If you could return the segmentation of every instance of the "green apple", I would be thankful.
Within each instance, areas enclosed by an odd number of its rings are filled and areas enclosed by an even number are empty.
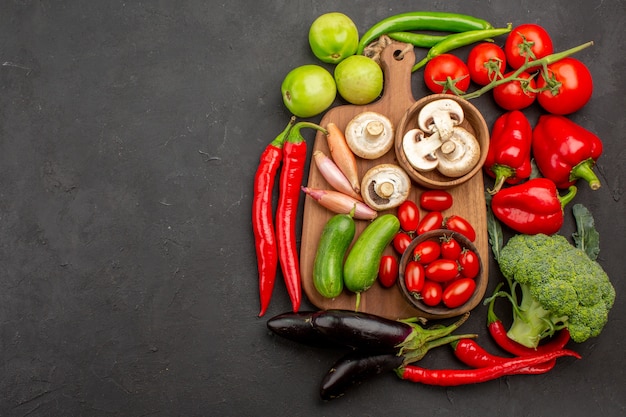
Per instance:
[[[309,43],[312,51],[317,58],[326,63],[337,64],[347,57],[355,54],[358,47],[359,37],[358,30],[355,24],[347,15],[337,12],[331,12],[319,16],[312,24],[309,30]]]
[[[350,103],[360,105],[369,103],[378,98],[382,91],[383,87],[383,72],[379,64],[372,59],[362,55],[354,55],[345,59],[337,65],[334,72],[334,76],[338,92],[344,99]]]
[[[329,71],[322,67],[317,65],[308,64],[297,67],[291,70],[284,79],[281,86],[281,91],[284,104],[291,112],[294,116],[305,118],[316,116],[330,107],[336,98],[337,88],[333,76]]]

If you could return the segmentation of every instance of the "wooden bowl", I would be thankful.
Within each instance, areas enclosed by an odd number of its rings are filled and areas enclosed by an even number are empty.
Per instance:
[[[429,319],[441,319],[459,316],[475,308],[481,301],[485,293],[488,282],[488,274],[485,274],[481,255],[474,244],[466,237],[460,233],[444,229],[438,229],[418,235],[406,249],[400,261],[399,270],[398,284],[403,297],[411,306],[424,313],[423,316]],[[478,256],[480,267],[478,275],[475,277],[476,285],[474,292],[467,302],[460,306],[455,308],[449,308],[441,303],[436,306],[428,306],[418,297],[407,290],[404,272],[408,263],[411,259],[415,247],[423,241],[432,240],[439,242],[443,236],[450,236],[457,240],[463,248],[467,248],[473,250]]]
[[[416,183],[424,187],[434,189],[445,189],[459,185],[467,181],[481,170],[487,155],[489,143],[489,129],[483,117],[476,107],[468,101],[453,94],[433,94],[422,98],[413,104],[405,113],[396,129],[394,148],[398,162]],[[480,146],[480,157],[478,162],[471,171],[460,177],[448,177],[436,170],[424,172],[416,170],[408,161],[402,147],[403,137],[410,130],[418,127],[418,114],[426,104],[441,99],[452,99],[459,103],[464,112],[464,120],[460,125],[476,137]]]

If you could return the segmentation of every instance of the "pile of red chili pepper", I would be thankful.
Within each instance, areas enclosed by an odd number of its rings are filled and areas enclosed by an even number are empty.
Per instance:
[[[300,132],[303,127],[324,131],[320,126],[309,122],[296,122],[293,116],[288,125],[266,148],[261,155],[254,182],[253,213],[252,219],[259,277],[260,310],[259,317],[264,315],[270,302],[274,287],[279,261],[294,313],[299,310],[301,300],[301,280],[296,243],[296,223],[300,189],[307,157],[306,143]],[[282,161],[279,182],[279,198],[275,216],[277,221],[274,227],[272,200],[275,180]]]

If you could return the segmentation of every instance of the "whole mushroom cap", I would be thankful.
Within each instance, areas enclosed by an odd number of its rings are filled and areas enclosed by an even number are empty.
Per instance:
[[[355,155],[365,159],[376,159],[382,156],[392,148],[394,141],[394,128],[390,120],[385,116],[379,113],[371,111],[367,111],[359,114],[352,119],[348,124],[345,131],[346,140],[350,148]]]
[[[409,176],[400,166],[393,164],[381,164],[373,167],[368,170],[363,177],[361,187],[361,192],[364,202],[372,208],[379,211],[399,206],[403,202],[407,199],[411,188],[411,181]]]

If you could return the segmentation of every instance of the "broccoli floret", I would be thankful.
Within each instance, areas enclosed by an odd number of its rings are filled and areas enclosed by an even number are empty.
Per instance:
[[[500,270],[509,283],[510,293],[506,294],[513,304],[513,321],[507,336],[528,347],[536,347],[542,338],[552,335],[557,330],[567,327],[574,342],[583,342],[589,338],[598,336],[608,320],[608,314],[615,300],[615,290],[606,273],[598,263],[588,257],[584,251],[570,244],[565,237],[557,234],[549,236],[544,234],[530,235],[519,234],[512,237],[502,249],[498,261]]]

